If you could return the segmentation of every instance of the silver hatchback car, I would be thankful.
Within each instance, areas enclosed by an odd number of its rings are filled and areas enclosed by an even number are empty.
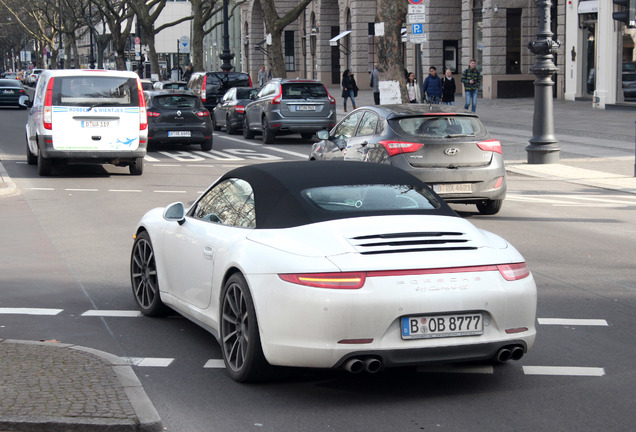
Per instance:
[[[506,176],[501,143],[490,136],[476,114],[439,105],[405,104],[358,108],[346,116],[330,132],[320,131],[317,136],[321,141],[313,145],[309,160],[345,160],[391,164],[410,173],[429,185],[447,202],[475,204],[480,213],[489,215],[499,212],[506,194]]]
[[[320,81],[293,79],[272,79],[253,97],[252,102],[245,107],[243,134],[245,138],[253,138],[256,133],[261,133],[265,144],[273,143],[276,135],[295,133],[300,133],[303,139],[310,139],[318,130],[328,130],[334,127],[336,122],[336,101],[328,92],[324,85]]]

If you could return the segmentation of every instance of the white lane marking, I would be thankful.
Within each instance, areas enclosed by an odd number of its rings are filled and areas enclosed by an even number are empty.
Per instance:
[[[131,366],[148,367],[169,367],[174,360],[174,358],[160,358],[138,357],[126,357],[124,358]]]
[[[570,367],[548,366],[523,366],[524,375],[539,375],[562,376],[584,376],[597,377],[604,376],[605,372],[604,368],[592,367]]]
[[[271,146],[267,146],[267,150],[271,150],[286,154],[293,155],[291,156],[296,156],[303,159],[309,159],[309,154],[303,154]],[[250,142],[246,140],[233,137],[224,137],[224,138],[244,144],[257,147],[266,148],[263,144],[256,143],[254,142]]]
[[[141,317],[142,313],[138,311],[132,310],[89,310],[81,314],[81,316],[102,317]]]
[[[34,188],[29,188],[29,190],[40,191],[53,191],[56,189],[54,188],[36,187],[32,187]]]
[[[139,193],[137,192],[142,192],[142,190],[123,190],[113,189],[109,189],[108,192],[125,192],[123,193],[130,192],[134,192]]]
[[[64,309],[58,309],[36,308],[0,308],[0,314],[9,314],[32,315],[43,315],[52,316],[61,313]]]
[[[179,167],[182,165],[178,164],[167,164],[163,163],[165,164],[155,164],[152,166],[159,167]]]
[[[607,320],[601,319],[572,319],[550,318],[538,318],[538,323],[542,325],[551,325],[580,326],[608,326]]]
[[[145,160],[149,162],[159,162],[160,160],[154,157],[150,156],[147,153],[144,157]]]
[[[187,191],[179,190],[172,191],[164,190],[155,190],[152,192],[157,193],[169,193],[167,194],[174,193],[178,193],[183,194],[187,193]]]
[[[223,360],[221,359],[210,359],[205,363],[204,368],[225,368],[225,364]]]
[[[209,168],[213,168],[217,167],[215,165],[201,164],[189,164],[185,166],[188,167],[196,167]]]
[[[512,194],[508,194],[506,198],[514,201],[529,202],[552,204],[555,206],[568,206],[591,207],[603,208],[608,207],[622,207],[631,206],[636,204],[630,197],[623,197],[614,195],[602,196],[581,196],[546,194],[534,195]]]
[[[494,370],[493,366],[484,365],[470,366],[448,365],[440,365],[438,366],[421,366],[417,368],[417,372],[432,373],[455,373],[478,374],[493,374]]]
[[[99,190],[97,189],[93,189],[75,188],[66,188],[65,191],[84,192],[95,192]]]

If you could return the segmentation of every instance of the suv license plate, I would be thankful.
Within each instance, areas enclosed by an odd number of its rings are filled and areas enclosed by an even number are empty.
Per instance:
[[[296,107],[296,111],[316,111],[316,106],[314,105],[297,105]]]
[[[169,131],[168,134],[169,137],[191,137],[191,131]]]
[[[435,192],[440,194],[449,193],[472,193],[472,184],[468,183],[460,183],[458,184],[434,184],[433,188]]]
[[[438,338],[479,335],[483,334],[483,321],[481,313],[473,313],[471,314],[439,315],[431,316],[411,316],[401,318],[401,327],[402,339],[415,339]]]

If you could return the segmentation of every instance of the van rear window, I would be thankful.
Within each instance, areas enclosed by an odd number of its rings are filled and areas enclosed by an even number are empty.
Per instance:
[[[97,77],[75,76],[69,76],[65,77],[55,77],[53,88],[53,104],[59,106],[93,106],[97,104],[100,106],[139,106],[139,97],[136,79],[125,77]]]

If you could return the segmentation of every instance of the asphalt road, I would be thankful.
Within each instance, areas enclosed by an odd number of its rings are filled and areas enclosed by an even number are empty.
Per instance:
[[[0,308],[22,308],[19,313],[0,314],[0,338],[62,341],[98,349],[133,360],[136,372],[168,431],[423,431],[600,431],[632,431],[636,418],[633,408],[636,370],[632,351],[636,341],[636,269],[634,265],[636,237],[636,196],[544,179],[510,174],[508,197],[500,214],[488,217],[480,216],[471,205],[454,207],[479,227],[493,231],[511,241],[525,256],[539,287],[538,334],[536,346],[523,360],[498,367],[471,365],[459,367],[394,370],[375,375],[350,375],[343,372],[299,370],[279,382],[242,386],[230,380],[221,365],[220,348],[212,336],[178,315],[163,319],[139,318],[130,290],[128,263],[135,223],[147,209],[176,201],[190,202],[218,176],[234,166],[277,160],[298,160],[309,153],[309,144],[292,135],[269,147],[221,132],[215,135],[214,151],[204,153],[198,148],[163,147],[149,153],[142,177],[129,176],[127,168],[82,166],[58,169],[51,178],[37,177],[36,168],[26,165],[24,137],[25,111],[0,109],[0,159],[20,191],[18,196],[0,198],[2,227],[0,241]],[[11,219],[10,208],[20,208],[21,220]],[[45,315],[49,309],[62,309],[58,315]],[[517,154],[520,148],[512,146],[509,154]]]

